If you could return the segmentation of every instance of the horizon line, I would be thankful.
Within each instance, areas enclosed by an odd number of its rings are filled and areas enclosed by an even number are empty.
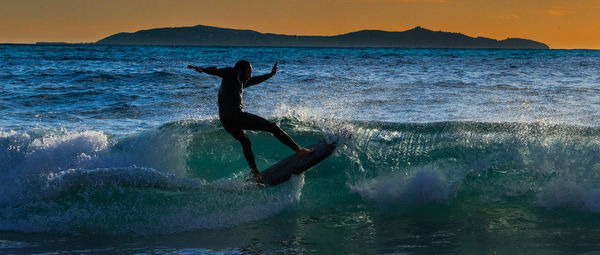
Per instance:
[[[600,48],[560,48],[538,49],[513,49],[491,48],[471,48],[467,47],[463,48],[439,48],[431,47],[427,48],[411,47],[342,47],[320,46],[233,46],[211,45],[149,45],[141,44],[131,45],[109,44],[98,44],[95,42],[65,42],[57,41],[53,42],[41,41],[40,42],[26,43],[0,42],[0,45],[13,45],[36,46],[112,46],[135,47],[187,47],[210,48],[216,48],[220,47],[227,48],[346,48],[350,49],[354,48],[391,49],[440,49],[459,50],[463,49],[472,50],[594,50],[592,51],[600,50]]]

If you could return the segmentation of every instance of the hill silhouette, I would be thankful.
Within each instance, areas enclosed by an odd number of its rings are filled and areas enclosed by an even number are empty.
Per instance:
[[[199,25],[191,27],[158,28],[138,31],[133,33],[118,33],[99,40],[95,44],[130,45],[160,45],[183,46],[259,46],[282,47],[388,47],[411,48],[484,48],[507,49],[550,49],[546,44],[527,39],[513,38],[499,40],[483,37],[471,37],[463,34],[429,30],[421,27],[416,27],[412,29],[400,32],[395,32],[376,30],[365,30],[332,36],[303,36],[262,33],[250,30],[231,29]]]

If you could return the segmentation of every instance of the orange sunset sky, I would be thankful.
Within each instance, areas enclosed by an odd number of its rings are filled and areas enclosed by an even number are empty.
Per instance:
[[[544,42],[553,48],[589,48],[600,49],[600,0],[440,0],[227,0],[17,0],[0,0],[0,43],[31,43],[39,41],[92,42],[118,32],[128,32],[157,27],[190,26],[199,24],[231,28],[250,29],[265,32],[304,35],[332,35],[364,29],[375,29],[400,31],[420,26],[434,30],[464,33],[471,36],[483,36],[499,39],[510,37],[520,37]]]

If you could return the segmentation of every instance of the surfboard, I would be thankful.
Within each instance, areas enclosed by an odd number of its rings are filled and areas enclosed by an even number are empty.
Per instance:
[[[261,172],[263,178],[261,184],[268,186],[276,186],[290,179],[292,175],[298,175],[306,171],[326,158],[333,152],[336,147],[335,142],[329,143],[325,140],[322,140],[308,147],[310,148],[314,148],[314,152],[303,156],[292,155],[280,161],[269,168]]]

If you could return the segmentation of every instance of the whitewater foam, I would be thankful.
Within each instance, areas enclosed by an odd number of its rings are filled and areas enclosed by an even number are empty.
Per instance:
[[[364,181],[358,184],[351,185],[351,190],[359,194],[365,199],[374,201],[382,205],[390,205],[402,203],[425,203],[430,202],[439,203],[443,203],[449,200],[452,194],[452,190],[443,175],[436,171],[429,169],[418,170],[413,176],[399,175],[383,175],[368,181]]]
[[[596,213],[600,213],[600,189],[596,188],[585,188],[581,183],[577,183],[572,180],[565,178],[558,178],[550,183],[542,189],[537,198],[536,205],[547,209],[562,208],[569,208]]]

